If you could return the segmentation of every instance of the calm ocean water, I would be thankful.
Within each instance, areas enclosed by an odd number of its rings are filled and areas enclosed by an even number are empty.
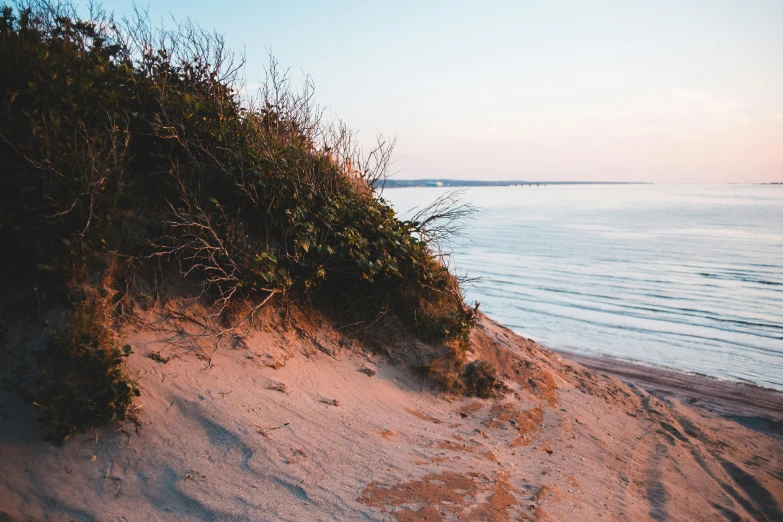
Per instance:
[[[510,328],[549,347],[591,354],[604,354],[645,363],[751,383],[783,390],[783,186],[741,185],[620,185],[594,186],[489,187],[467,189],[466,198],[482,209],[454,247],[453,259],[458,271],[482,279],[467,290],[470,299],[481,301],[481,309]],[[403,215],[413,207],[424,205],[448,189],[436,188],[387,189],[383,196]]]

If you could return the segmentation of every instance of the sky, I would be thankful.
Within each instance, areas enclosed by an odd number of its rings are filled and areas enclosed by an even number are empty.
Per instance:
[[[664,183],[731,183],[783,181],[783,0],[623,1],[394,1],[376,2],[171,0],[137,4],[148,9],[155,22],[188,19],[225,35],[227,44],[246,55],[246,83],[251,89],[262,80],[270,51],[297,81],[307,73],[315,83],[317,101],[331,115],[343,119],[368,144],[379,133],[397,138],[394,169],[398,178],[641,181]],[[109,0],[102,5],[117,15],[130,12],[131,1]]]

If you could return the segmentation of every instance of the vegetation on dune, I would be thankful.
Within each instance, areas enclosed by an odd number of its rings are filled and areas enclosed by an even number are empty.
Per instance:
[[[471,325],[471,313],[461,296],[458,282],[433,252],[433,243],[463,209],[442,201],[428,214],[404,221],[376,194],[386,177],[393,143],[379,139],[377,147],[364,156],[343,125],[326,125],[313,101],[309,83],[297,94],[273,60],[267,81],[256,102],[247,102],[237,80],[241,65],[224,47],[222,39],[185,23],[172,32],[154,28],[143,16],[120,24],[96,11],[85,21],[71,5],[37,2],[22,8],[4,7],[0,21],[0,161],[3,190],[0,194],[0,239],[6,279],[35,268],[56,272],[74,288],[105,278],[121,290],[109,305],[133,301],[135,283],[152,273],[163,277],[163,266],[174,266],[221,312],[239,301],[258,307],[277,294],[341,313],[359,328],[388,313],[398,316],[417,337],[449,347],[434,365],[462,370],[462,356]],[[96,380],[64,363],[55,381],[100,395],[108,387],[115,393],[104,402],[79,400],[81,390],[73,396],[79,412],[63,396],[44,405],[55,420],[67,428],[120,418],[136,388],[119,372],[117,351],[95,326],[105,303],[77,303],[68,324],[52,343],[60,358],[88,359]],[[448,387],[460,392],[464,387],[459,378]],[[70,292],[74,302],[84,298],[80,292]]]
[[[507,386],[499,379],[495,368],[490,364],[484,361],[477,360],[465,366],[464,373],[465,392],[469,395],[474,395],[483,398],[488,398],[503,394],[509,390]]]
[[[122,366],[123,358],[130,354],[130,346],[119,347],[111,330],[107,328],[97,306],[86,300],[76,304],[74,309],[66,314],[64,325],[53,336],[46,354],[46,361],[43,369],[38,400],[45,412],[44,421],[54,441],[63,441],[79,428],[106,424],[115,420],[125,418],[131,406],[132,397],[140,395],[135,383],[126,375]]]

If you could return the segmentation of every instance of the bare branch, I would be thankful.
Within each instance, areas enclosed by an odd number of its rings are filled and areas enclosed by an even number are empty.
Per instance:
[[[449,191],[441,195],[431,203],[417,212],[409,221],[413,230],[420,238],[434,249],[434,254],[441,256],[447,256],[446,249],[450,247],[454,239],[463,233],[467,220],[473,217],[478,210],[472,203],[465,201],[467,190],[463,188]]]

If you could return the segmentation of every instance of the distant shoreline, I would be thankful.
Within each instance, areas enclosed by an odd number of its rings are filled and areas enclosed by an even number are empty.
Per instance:
[[[657,185],[661,183],[647,182],[598,181],[543,181],[509,180],[484,181],[478,180],[433,179],[388,179],[385,183],[385,188],[417,188],[460,187],[498,187],[521,186],[547,186],[552,185],[556,186],[585,185]],[[783,182],[771,182],[751,183],[730,182],[716,184],[721,185],[764,185],[781,186]]]
[[[471,180],[441,179],[414,179],[410,180],[398,179],[388,179],[385,184],[385,188],[435,187],[493,187],[526,186],[565,185],[650,185],[654,183],[646,182],[621,182],[599,181],[533,181],[519,180],[493,181]]]

